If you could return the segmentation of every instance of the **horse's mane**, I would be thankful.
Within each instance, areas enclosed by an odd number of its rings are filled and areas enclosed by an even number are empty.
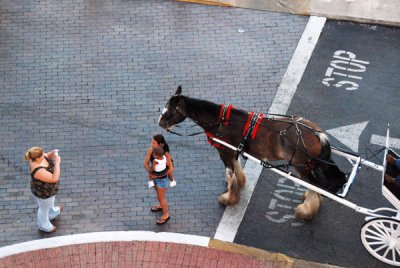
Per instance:
[[[186,105],[186,107],[187,111],[197,117],[200,115],[200,112],[208,111],[214,114],[214,113],[218,114],[219,113],[220,105],[214,103],[206,100],[192,98],[187,96],[181,95],[181,98],[183,98]]]

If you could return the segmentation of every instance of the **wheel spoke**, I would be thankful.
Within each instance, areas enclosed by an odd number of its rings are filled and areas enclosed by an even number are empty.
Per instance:
[[[382,246],[375,249],[373,249],[376,253],[381,250],[385,248],[386,247],[387,247],[386,243],[385,245],[382,245]]]
[[[376,225],[375,229],[383,235],[385,236],[389,236],[390,234],[387,233],[386,229],[387,229],[385,225],[381,222],[377,222],[379,223],[376,223]],[[381,227],[382,228],[377,228],[377,227]]]
[[[395,263],[396,261],[396,249],[394,248],[390,251],[392,251],[392,259]]]
[[[400,257],[400,249],[396,247],[394,248],[396,251],[398,256],[399,255]]]
[[[386,243],[383,241],[376,241],[374,242],[368,242],[369,245],[382,245]]]
[[[384,237],[385,236],[380,233],[378,233],[370,229],[365,230],[370,233],[371,233],[377,237],[379,237],[383,239]]]
[[[390,249],[388,246],[387,248],[382,256],[382,257],[386,258],[387,254],[389,253]]]
[[[371,240],[374,240],[372,241],[367,241],[370,242],[379,242],[384,243],[384,240],[382,238],[374,236],[369,235],[365,235],[365,238],[367,238]]]

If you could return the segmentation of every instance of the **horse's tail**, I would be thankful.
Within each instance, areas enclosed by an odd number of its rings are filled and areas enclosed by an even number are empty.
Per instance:
[[[331,157],[331,146],[329,142],[328,137],[323,133],[318,133],[318,137],[320,138],[322,148],[319,156],[315,159],[311,160],[311,181],[317,186],[332,193],[335,193],[339,191],[347,181],[346,176],[339,168],[336,164]]]

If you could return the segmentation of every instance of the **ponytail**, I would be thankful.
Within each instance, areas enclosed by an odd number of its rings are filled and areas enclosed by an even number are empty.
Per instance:
[[[161,145],[162,143],[163,147],[164,152],[169,152],[169,146],[167,142],[166,142],[164,137],[161,134],[157,134],[153,136],[153,138],[157,143]]]
[[[38,147],[31,147],[25,154],[25,160],[29,160],[34,161],[38,158],[42,156],[44,152],[42,148]]]
[[[25,154],[25,158],[24,156],[25,160],[30,160],[31,158],[29,149]]]

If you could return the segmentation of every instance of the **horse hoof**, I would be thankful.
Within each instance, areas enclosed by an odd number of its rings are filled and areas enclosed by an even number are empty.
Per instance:
[[[297,220],[304,221],[309,221],[313,219],[314,215],[312,215],[303,210],[301,209],[303,208],[296,208],[295,213],[295,217]]]
[[[227,193],[224,193],[220,195],[218,199],[219,203],[223,205],[227,205],[229,204],[228,200],[229,202],[229,195],[228,197]]]

